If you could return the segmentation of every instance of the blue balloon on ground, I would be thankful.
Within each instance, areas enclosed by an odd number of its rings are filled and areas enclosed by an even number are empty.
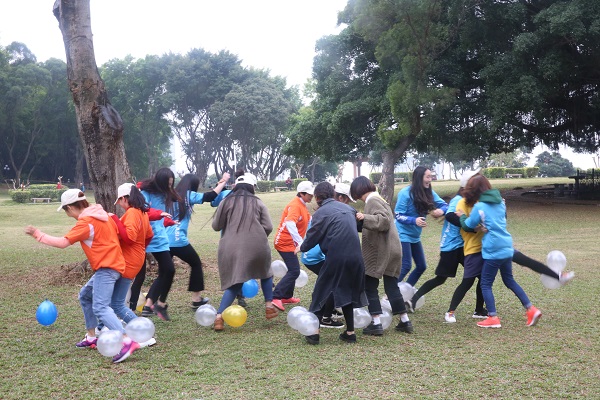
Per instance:
[[[49,300],[44,300],[38,307],[36,311],[36,318],[39,323],[44,326],[48,326],[54,323],[57,319],[58,313],[56,306]]]
[[[242,290],[242,295],[247,298],[251,298],[257,295],[259,290],[259,286],[255,279],[251,279],[243,283]]]

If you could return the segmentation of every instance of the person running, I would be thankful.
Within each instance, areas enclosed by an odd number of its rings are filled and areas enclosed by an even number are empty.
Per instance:
[[[170,253],[169,240],[163,220],[150,221],[154,237],[146,249],[146,253],[152,253],[158,265],[158,275],[150,287],[142,312],[142,316],[150,316],[155,314],[164,321],[170,321],[171,319],[167,310],[167,297],[171,288],[175,272],[174,264]],[[148,205],[153,208],[174,215],[174,204],[181,200],[179,196],[173,187],[175,177],[173,172],[168,168],[160,168],[153,177],[141,182],[141,191]]]
[[[406,310],[405,302],[399,289],[397,277],[400,271],[402,256],[402,250],[390,205],[378,194],[375,185],[369,179],[363,176],[356,177],[350,187],[351,197],[361,200],[365,203],[364,212],[356,214],[356,219],[362,221],[362,252],[365,268],[365,287],[367,298],[369,303],[368,307],[373,320],[363,331],[364,335],[383,336],[383,329],[380,317],[383,313],[378,291],[379,281],[383,279],[384,289],[391,306],[393,315],[400,315],[400,320],[395,330],[407,333],[413,333],[413,327]]]
[[[236,179],[235,186],[219,205],[213,218],[212,227],[215,231],[221,231],[218,249],[218,264],[221,288],[225,291],[219,306],[214,324],[214,331],[221,331],[225,328],[222,314],[233,302],[241,291],[244,283],[251,279],[260,279],[265,303],[265,315],[268,320],[278,316],[278,312],[272,304],[273,292],[273,276],[271,268],[271,251],[268,240],[268,236],[274,229],[267,209],[263,202],[255,195],[254,187],[257,182],[255,175],[247,173]]]
[[[197,193],[200,183],[198,176],[191,174],[184,175],[175,188],[179,198],[178,202],[174,204],[174,217],[178,219],[178,223],[166,228],[169,241],[169,247],[171,256],[175,256],[190,265],[190,274],[188,286],[188,291],[192,292],[191,308],[195,310],[205,304],[209,303],[210,299],[206,297],[201,297],[201,291],[205,289],[201,258],[190,243],[187,236],[188,228],[193,210],[194,204],[201,204],[214,201],[225,186],[230,177],[229,173],[225,172],[214,189],[205,193]]]
[[[285,311],[284,304],[295,304],[300,302],[300,299],[293,297],[296,280],[300,273],[300,264],[295,249],[302,244],[311,217],[306,205],[312,201],[314,190],[312,182],[308,181],[301,181],[297,187],[297,196],[284,208],[274,241],[274,246],[282,258],[288,270],[276,286],[273,293],[273,305],[281,311]]]
[[[57,237],[46,234],[33,226],[27,226],[24,232],[43,244],[63,249],[79,241],[94,273],[80,291],[79,298],[84,316],[87,333],[83,340],[75,345],[79,348],[95,348],[97,341],[95,330],[100,320],[110,329],[124,333],[124,342],[121,351],[111,359],[115,363],[122,362],[140,347],[138,343],[133,341],[125,335],[125,330],[111,306],[116,283],[125,271],[126,265],[119,241],[117,226],[101,205],[89,205],[84,193],[77,189],[68,189],[61,196],[61,204],[57,211],[65,211],[66,215],[77,220],[75,226],[63,237]]]
[[[318,244],[325,255],[325,260],[321,268],[313,289],[312,300],[309,311],[314,313],[320,321],[326,311],[330,311],[337,307],[341,307],[346,324],[346,330],[339,335],[339,339],[348,343],[356,343],[353,309],[363,307],[368,303],[365,292],[365,272],[356,225],[356,210],[350,206],[334,200],[335,192],[333,186],[326,181],[318,184],[314,190],[318,208],[313,217],[311,228],[307,233],[306,238],[294,251],[296,255],[299,251],[306,252]],[[316,345],[320,343],[320,337],[317,333],[304,337],[309,344]]]
[[[410,272],[413,259],[415,263],[415,268],[405,281],[414,287],[427,267],[421,240],[422,229],[427,227],[426,217],[428,213],[435,218],[443,217],[448,206],[431,187],[432,175],[430,170],[423,166],[417,166],[414,171],[412,177],[412,184],[404,188],[399,192],[397,201],[394,209],[396,224],[402,247],[402,265],[398,281],[401,282]]]
[[[461,224],[464,230],[472,230],[480,224],[487,230],[482,239],[482,249],[483,267],[481,275],[481,288],[488,311],[488,317],[484,320],[477,323],[480,328],[501,328],[501,323],[497,313],[492,287],[496,276],[499,270],[502,277],[503,282],[519,299],[526,310],[527,326],[535,326],[543,314],[531,302],[522,288],[515,280],[512,273],[512,259],[514,251],[512,243],[512,237],[506,228],[506,206],[498,190],[493,188],[486,177],[478,174],[472,177],[468,182],[463,193],[467,205],[474,205],[469,216],[460,215]]]

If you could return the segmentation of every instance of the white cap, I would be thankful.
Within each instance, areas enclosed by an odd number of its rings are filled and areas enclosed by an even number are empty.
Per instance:
[[[124,183],[118,187],[118,194],[117,198],[114,203],[116,205],[119,199],[120,198],[124,196],[129,196],[131,192],[131,188],[135,185],[132,183]]]
[[[335,183],[334,188],[335,192],[337,193],[346,195],[352,202],[356,202],[355,201],[350,194],[350,185],[343,183]]]
[[[298,184],[297,188],[297,192],[300,193],[304,192],[313,195],[314,193],[314,187],[311,181],[303,181]]]
[[[242,183],[249,184],[253,186],[257,184],[257,180],[256,176],[250,173],[245,173],[245,174],[238,177],[235,181],[236,184]]]
[[[461,187],[465,188],[468,182],[472,177],[480,172],[481,168],[480,167],[474,170],[467,171],[461,176],[460,181],[460,187]]]
[[[69,189],[62,193],[61,198],[61,204],[57,211],[61,211],[64,206],[76,203],[78,201],[82,200],[86,200],[86,198],[84,194],[78,189]],[[82,196],[78,196],[81,192]]]

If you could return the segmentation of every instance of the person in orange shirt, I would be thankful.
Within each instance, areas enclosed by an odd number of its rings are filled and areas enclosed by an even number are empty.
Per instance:
[[[285,310],[283,304],[292,304],[299,303],[300,299],[293,297],[295,282],[300,273],[300,264],[297,256],[295,252],[296,248],[302,244],[311,217],[306,204],[311,202],[313,198],[314,188],[312,182],[308,181],[302,181],[297,187],[297,195],[284,209],[281,219],[274,241],[274,246],[281,256],[288,269],[287,273],[279,282],[274,289],[272,304],[281,311]]]
[[[57,211],[64,210],[68,216],[77,220],[76,225],[63,237],[50,236],[31,226],[25,227],[25,233],[32,236],[41,243],[58,248],[65,248],[79,241],[94,273],[89,280],[80,291],[79,297],[84,316],[87,332],[86,337],[75,346],[81,348],[95,348],[97,340],[95,336],[95,329],[98,325],[98,321],[102,321],[110,330],[117,330],[125,334],[124,327],[110,306],[115,284],[125,271],[126,266],[119,242],[116,224],[103,209],[101,205],[90,205],[85,196],[79,189],[70,189],[61,194],[61,205]],[[139,348],[139,344],[125,337],[123,347],[120,353],[113,358],[113,362],[117,363],[123,361]]]

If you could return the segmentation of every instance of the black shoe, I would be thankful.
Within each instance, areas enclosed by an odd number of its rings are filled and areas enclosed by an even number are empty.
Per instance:
[[[381,323],[375,325],[372,321],[367,327],[363,329],[362,333],[365,335],[380,336],[382,336],[384,331]]]
[[[320,338],[319,334],[315,334],[311,335],[305,336],[306,342],[312,345],[318,345],[320,340]]]
[[[210,302],[210,299],[206,297],[202,297],[200,301],[194,302],[191,303],[191,307],[193,310],[197,310],[200,306],[207,304]]]
[[[244,296],[240,295],[238,295],[237,298],[237,304],[242,307],[247,309],[248,305],[246,301]]]
[[[338,329],[344,327],[344,324],[338,321],[335,321],[331,318],[323,317],[320,322],[320,327],[323,328],[334,328]]]
[[[484,319],[488,317],[488,313],[487,309],[484,308],[480,310],[475,310],[474,314],[473,314],[472,318],[477,319]]]
[[[408,333],[410,334],[414,332],[413,327],[411,321],[402,322],[402,320],[396,327],[395,329],[398,331]]]
[[[348,343],[356,343],[356,335],[354,334],[348,334],[347,331],[345,331],[339,335],[340,340],[341,340]]]
[[[156,315],[162,320],[166,321],[170,321],[171,320],[169,315],[168,314],[167,309],[168,305],[166,303],[164,307],[159,305],[156,302],[153,306],[153,310]]]
[[[336,309],[335,308],[331,316],[331,318],[332,320],[340,322],[341,321],[344,319],[344,315]]]
[[[412,300],[410,300],[405,302],[405,306],[408,313],[413,313],[415,312],[414,309],[412,302]]]
[[[143,306],[142,312],[141,315],[143,317],[150,317],[155,315],[151,307],[147,306]]]

